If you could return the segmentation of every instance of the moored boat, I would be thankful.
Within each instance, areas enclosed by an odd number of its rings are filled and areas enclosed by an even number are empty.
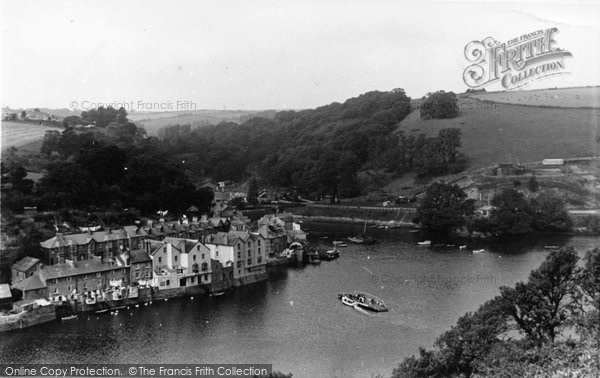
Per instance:
[[[429,240],[424,240],[426,241],[417,242],[417,244],[423,246],[427,246],[431,245],[431,241]]]
[[[485,252],[485,249],[476,249],[478,250],[474,250],[471,252],[475,254]]]
[[[70,320],[75,319],[79,316],[76,314],[72,314],[74,315],[66,316],[62,317],[61,320]]]
[[[560,246],[552,245],[548,245],[544,246],[544,249],[549,250],[556,250],[560,249]]]
[[[96,314],[101,314],[106,313],[110,310],[108,308],[104,308],[106,309],[103,309],[95,311]]]
[[[323,253],[323,254],[322,258],[328,260],[332,260],[339,257],[339,251],[336,249],[332,249],[334,250],[329,250]]]

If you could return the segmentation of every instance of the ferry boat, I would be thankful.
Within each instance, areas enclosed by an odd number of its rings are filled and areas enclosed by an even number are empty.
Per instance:
[[[341,299],[344,304],[350,300],[354,301],[356,306],[375,312],[384,312],[389,311],[388,307],[385,304],[381,299],[371,294],[363,292],[357,291],[352,292],[354,293],[342,293],[337,296]]]

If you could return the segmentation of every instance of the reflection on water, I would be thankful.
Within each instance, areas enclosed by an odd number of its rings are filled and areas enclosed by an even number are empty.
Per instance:
[[[455,323],[458,318],[499,293],[498,288],[527,278],[529,271],[539,265],[547,254],[543,245],[573,245],[582,252],[595,246],[599,239],[587,237],[531,239],[496,244],[468,243],[468,249],[419,247],[415,244],[425,236],[405,230],[376,230],[368,232],[382,242],[372,246],[351,245],[341,249],[340,259],[312,266],[273,269],[269,281],[242,288],[220,297],[181,298],[120,312],[116,315],[84,316],[72,321],[54,322],[12,333],[0,334],[0,363],[65,362],[150,363],[272,363],[276,370],[293,373],[295,377],[366,377],[377,373],[388,375],[401,359],[416,353],[419,345],[431,346],[436,337]],[[377,314],[356,310],[341,303],[337,297],[338,292],[362,290],[381,297],[390,308],[390,312]],[[362,225],[310,224],[311,237],[325,247],[331,247],[331,241],[361,232]],[[442,240],[429,235],[434,244],[464,244],[465,240]],[[471,249],[486,248],[485,253],[471,254]]]

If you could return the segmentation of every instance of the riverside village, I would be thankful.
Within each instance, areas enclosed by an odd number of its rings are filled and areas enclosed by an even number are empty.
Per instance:
[[[12,309],[11,314],[0,317],[0,331],[26,327],[56,319],[72,319],[83,313],[105,314],[142,305],[149,306],[153,301],[186,296],[192,298],[202,295],[218,296],[234,288],[268,279],[267,266],[301,262],[311,256],[303,250],[306,243],[306,234],[290,214],[268,214],[253,222],[239,211],[217,206],[222,209],[212,217],[183,214],[178,220],[165,221],[164,214],[157,219],[119,228],[97,226],[82,228],[77,232],[56,232],[55,236],[40,243],[44,260],[26,256],[11,267],[12,285],[2,284],[1,289],[2,310]],[[11,290],[19,296],[19,300],[11,302]],[[191,207],[188,214],[197,214],[197,209]]]

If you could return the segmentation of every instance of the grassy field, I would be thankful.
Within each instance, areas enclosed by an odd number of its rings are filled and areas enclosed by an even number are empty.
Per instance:
[[[257,113],[256,111],[226,110],[201,110],[197,111],[170,112],[152,113],[131,113],[127,117],[139,126],[143,126],[149,135],[156,136],[159,129],[165,126],[180,124],[190,124],[193,126],[199,126],[207,124],[216,124],[223,121],[240,122]]]
[[[32,124],[28,124],[13,122],[9,122],[3,121],[1,124],[1,149],[4,150],[10,147],[27,148],[34,146],[30,148],[37,148],[39,152],[39,147],[46,131],[51,130],[55,130],[62,131],[63,129]]]
[[[537,161],[547,158],[566,158],[593,155],[596,147],[596,128],[600,121],[600,112],[596,109],[582,109],[559,107],[536,107],[494,103],[486,103],[473,99],[463,97],[459,99],[460,114],[457,118],[441,120],[421,120],[417,109],[402,121],[398,129],[409,135],[424,132],[430,135],[436,134],[440,129],[452,127],[462,129],[462,151],[468,156],[471,168],[481,168],[501,162],[520,162]]]
[[[584,87],[520,91],[501,92],[479,93],[469,94],[470,97],[486,101],[493,101],[498,103],[502,103],[533,106],[541,106],[575,108],[600,108],[600,86],[593,87]]]

